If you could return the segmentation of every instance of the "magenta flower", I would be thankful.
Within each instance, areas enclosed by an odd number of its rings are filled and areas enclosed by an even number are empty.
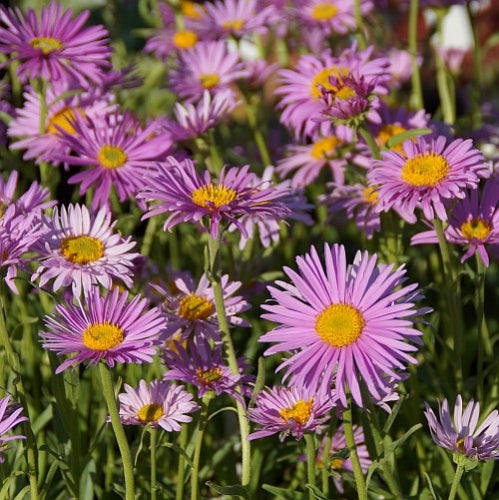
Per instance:
[[[212,391],[218,396],[224,393],[240,401],[244,405],[244,397],[251,396],[251,390],[248,384],[253,381],[254,377],[243,373],[248,366],[243,359],[238,360],[239,374],[233,374],[223,359],[223,350],[220,344],[216,345],[212,348],[206,340],[202,338],[195,341],[189,340],[185,348],[181,343],[175,342],[172,349],[163,351],[163,362],[169,370],[163,375],[164,380],[176,380],[194,385],[198,390],[198,397],[202,398],[205,393]],[[242,395],[238,390],[240,386]]]
[[[25,439],[25,436],[21,435],[8,436],[4,435],[15,426],[22,422],[29,420],[21,415],[23,408],[19,405],[15,403],[11,403],[11,396],[8,395],[0,399],[0,463],[4,463],[5,459],[4,452],[6,448],[6,443],[18,439]]]
[[[498,199],[499,185],[499,177],[496,175],[485,182],[481,196],[478,188],[467,192],[466,197],[454,205],[450,214],[449,222],[444,232],[446,240],[453,244],[468,247],[461,259],[463,263],[477,252],[485,266],[489,267],[489,257],[487,249],[496,257],[499,253],[499,203]],[[437,232],[433,229],[414,235],[411,240],[411,244],[438,243]]]
[[[76,114],[71,122],[74,133],[63,131],[63,139],[76,156],[61,154],[59,159],[71,165],[90,166],[90,170],[85,170],[72,176],[68,182],[72,184],[80,183],[80,195],[85,194],[91,186],[95,187],[92,205],[93,210],[103,206],[108,206],[111,187],[115,189],[120,201],[124,201],[135,195],[143,185],[143,178],[151,169],[151,162],[162,158],[172,146],[169,136],[161,135],[154,137],[157,126],[154,122],[143,130],[129,112],[121,116],[115,113],[100,117],[94,121],[88,117],[84,118]]]
[[[120,293],[116,287],[103,298],[97,286],[84,295],[83,302],[77,299],[77,303],[57,304],[53,313],[45,318],[46,331],[39,333],[44,342],[43,347],[60,355],[71,354],[70,358],[65,361],[57,368],[56,373],[60,373],[69,367],[83,363],[94,364],[102,360],[112,367],[117,363],[135,363],[152,362],[152,357],[156,352],[155,346],[159,344],[159,339],[164,327],[165,320],[158,308],[147,309],[148,304],[147,300],[137,295],[132,300],[128,300],[129,296],[128,292]]]
[[[495,410],[486,417],[477,429],[477,425],[480,419],[480,404],[471,400],[467,405],[463,413],[462,396],[457,395],[452,422],[447,398],[439,406],[439,420],[426,402],[425,414],[433,440],[438,445],[456,454],[465,456],[474,460],[499,460],[499,412]]]
[[[213,181],[210,173],[205,170],[202,176],[198,174],[192,161],[188,159],[179,162],[173,157],[168,157],[166,164],[158,164],[157,175],[146,179],[146,186],[140,197],[152,203],[148,213],[143,217],[149,217],[166,212],[171,212],[164,225],[164,230],[169,230],[180,222],[205,222],[211,235],[215,239],[219,233],[219,226],[224,222],[233,223],[244,236],[248,236],[246,229],[239,219],[243,216],[248,215],[261,218],[283,218],[289,214],[289,210],[282,201],[282,191],[268,186],[256,188],[252,186],[256,174],[249,172],[249,166],[227,168],[223,166],[216,185]],[[202,220],[205,216],[209,221]]]
[[[87,79],[97,83],[101,80],[103,68],[110,66],[110,50],[107,43],[107,30],[101,25],[83,28],[84,24],[90,16],[90,11],[86,10],[72,20],[73,10],[69,9],[63,12],[61,4],[51,1],[49,5],[42,8],[40,16],[30,8],[24,17],[19,9],[10,9],[0,6],[0,47],[0,53],[11,54],[11,60],[21,60],[17,73],[23,83],[32,78],[41,77],[50,82],[61,80],[77,80],[82,88],[89,85]]]
[[[436,218],[447,221],[444,201],[453,198],[464,199],[466,188],[477,188],[480,178],[490,176],[490,170],[481,152],[473,147],[471,140],[456,139],[448,144],[445,137],[440,136],[435,139],[427,140],[418,136],[416,143],[410,140],[403,143],[403,153],[392,151],[382,151],[382,160],[378,161],[368,174],[368,184],[378,186],[379,202],[378,209],[384,212],[394,207],[408,223],[414,223],[417,219],[414,213],[416,208],[422,209],[425,217],[429,220]]]
[[[145,380],[141,379],[136,390],[128,384],[124,384],[125,393],[118,394],[120,405],[120,418],[125,425],[145,425],[155,428],[160,427],[168,432],[181,430],[181,424],[191,422],[192,418],[188,415],[200,408],[193,400],[193,396],[182,387],[159,380],[154,380],[148,385]]]
[[[416,359],[409,354],[419,349],[411,343],[419,343],[420,332],[412,327],[415,317],[427,313],[430,309],[416,309],[413,301],[420,298],[416,283],[400,287],[405,280],[405,268],[394,269],[393,265],[376,264],[378,255],[358,252],[352,265],[347,265],[345,247],[338,245],[331,247],[324,245],[325,270],[314,246],[306,256],[297,257],[298,273],[288,268],[283,268],[293,283],[276,282],[281,289],[272,286],[267,287],[276,303],[261,306],[268,312],[261,317],[279,323],[276,328],[260,337],[260,341],[278,343],[264,351],[266,355],[291,351],[291,356],[281,364],[279,369],[287,368],[286,378],[292,377],[292,383],[312,388],[329,387],[335,375],[335,390],[343,406],[347,405],[346,384],[359,407],[363,404],[358,378],[377,402],[387,393],[385,376],[400,381],[401,375],[396,371],[404,369],[407,363],[416,363]]]
[[[292,387],[274,387],[261,391],[256,398],[255,407],[248,410],[248,418],[259,425],[261,429],[249,434],[248,440],[257,439],[278,433],[281,441],[290,435],[298,440],[302,438],[304,432],[318,432],[330,418],[329,412],[334,405],[327,393],[293,385]]]
[[[40,265],[32,277],[32,282],[40,277],[40,288],[54,277],[53,290],[72,285],[72,290],[75,296],[79,296],[82,289],[87,292],[98,283],[109,290],[113,279],[120,279],[128,288],[133,285],[132,277],[133,261],[139,254],[129,252],[136,244],[129,238],[125,239],[121,235],[111,232],[116,222],[111,222],[111,214],[104,206],[95,214],[91,214],[85,206],[70,204],[67,210],[64,206],[59,210],[55,208],[51,217],[45,215],[44,222],[46,232],[37,247],[40,258]]]

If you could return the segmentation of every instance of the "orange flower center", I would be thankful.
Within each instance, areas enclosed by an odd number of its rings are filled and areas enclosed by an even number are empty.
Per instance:
[[[434,153],[425,153],[419,154],[407,160],[402,169],[401,175],[402,179],[413,186],[420,187],[433,187],[439,184],[446,176],[451,167],[442,155]]]
[[[46,132],[51,134],[62,135],[60,129],[72,135],[74,135],[76,132],[72,124],[77,118],[77,113],[82,116],[84,116],[83,109],[78,107],[73,108],[71,107],[65,107],[50,118],[46,127]]]
[[[307,401],[303,400],[299,400],[290,407],[281,409],[279,411],[280,416],[287,422],[294,420],[297,424],[303,425],[307,423],[311,415],[313,402],[313,397]]]
[[[190,321],[201,320],[205,320],[213,314],[215,310],[214,305],[207,298],[192,294],[187,295],[180,301],[179,308],[179,314],[186,319]]]
[[[209,185],[202,186],[193,191],[192,195],[192,201],[199,206],[207,208],[211,208],[213,206],[217,209],[224,205],[226,205],[233,201],[237,196],[237,192],[233,189],[223,185],[219,185],[207,184]]]
[[[365,201],[371,204],[376,204],[378,200],[378,193],[374,187],[368,186],[363,191],[363,197]]]
[[[233,19],[235,20],[230,20],[222,23],[222,26],[225,30],[235,32],[240,31],[243,27],[245,23],[244,19]]]
[[[40,49],[44,54],[48,54],[54,51],[62,49],[64,45],[61,41],[55,38],[49,37],[34,37],[30,42],[31,46],[36,49]]]
[[[330,157],[334,151],[337,146],[342,142],[338,137],[332,135],[316,140],[313,145],[310,154],[314,159],[319,160]]]
[[[378,146],[381,147],[386,147],[389,140],[393,137],[406,131],[407,129],[399,125],[395,124],[389,124],[383,126],[375,139]],[[402,142],[389,149],[403,153]]]
[[[333,18],[337,15],[338,11],[337,6],[329,2],[322,2],[313,7],[312,12],[312,16],[314,20],[320,21],[324,21],[329,20]]]
[[[197,19],[201,18],[203,13],[202,6],[191,1],[181,1],[181,6],[182,14],[186,17],[193,19]]]
[[[465,238],[470,241],[474,239],[481,241],[485,240],[491,232],[492,228],[489,222],[478,217],[467,221],[462,224],[460,228],[461,232]]]
[[[339,89],[331,84],[329,78],[332,77],[340,78],[345,77],[350,73],[348,69],[344,67],[332,66],[324,69],[320,71],[313,77],[310,88],[310,93],[313,99],[319,99],[322,95],[322,89],[333,91],[338,94]],[[348,90],[343,90],[338,98],[343,99],[347,98]],[[349,89],[354,93],[353,89]]]
[[[81,235],[83,236],[75,236],[64,238],[61,242],[60,247],[62,255],[70,262],[78,264],[87,264],[98,260],[104,256],[104,245],[101,240],[90,236]]]
[[[143,406],[138,410],[137,414],[137,418],[142,422],[148,423],[157,421],[164,415],[164,411],[162,406],[155,403],[151,403]]]
[[[198,37],[196,33],[191,31],[186,30],[182,30],[176,32],[173,36],[172,42],[177,48],[182,49],[186,49],[194,46],[198,42]]]
[[[199,367],[196,371],[196,377],[199,383],[205,386],[207,386],[214,382],[219,381],[222,377],[222,369],[219,367],[215,367],[207,370],[200,369]]]
[[[124,336],[124,331],[118,326],[109,322],[105,322],[101,323],[94,323],[86,328],[83,333],[83,342],[86,347],[93,350],[102,351],[108,350],[122,343]]]
[[[315,328],[321,339],[332,346],[337,347],[341,347],[349,345],[356,341],[362,333],[365,323],[363,316],[357,309],[350,305],[346,304],[332,304],[317,316]]]
[[[128,158],[124,150],[118,146],[115,146],[107,144],[102,146],[99,151],[97,155],[99,161],[102,166],[107,169],[113,169],[118,168],[124,165]]]
[[[205,89],[209,89],[215,86],[220,82],[220,78],[217,74],[213,73],[205,73],[207,74],[203,74],[199,75],[198,79],[201,83],[202,85]]]

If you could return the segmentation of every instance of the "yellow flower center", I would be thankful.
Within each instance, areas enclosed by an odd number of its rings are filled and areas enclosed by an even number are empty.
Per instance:
[[[338,470],[342,468],[344,461],[344,460],[340,458],[336,458],[332,460],[331,461],[331,468],[335,470]]]
[[[383,126],[375,139],[378,146],[381,147],[386,147],[388,141],[393,137],[406,131],[407,129],[399,125],[395,124],[389,124]],[[402,142],[389,149],[402,153],[403,151]]]
[[[313,77],[310,88],[310,93],[313,99],[319,99],[322,95],[322,89],[330,90],[338,92],[338,88],[332,85],[329,79],[330,77],[334,77],[338,78],[345,77],[349,74],[349,70],[344,67],[332,66],[324,69],[320,71]],[[343,91],[342,95],[346,95],[347,91]],[[347,97],[339,97],[343,99]]]
[[[366,187],[363,191],[363,197],[365,201],[371,204],[376,204],[378,200],[378,194],[377,190],[373,187],[369,186],[370,187]]]
[[[235,32],[241,30],[245,23],[244,19],[235,19],[233,20],[227,21],[222,23],[222,26],[225,30]]]
[[[289,408],[284,408],[279,410],[280,416],[287,422],[294,420],[297,424],[303,425],[307,423],[310,417],[312,411],[313,397],[307,401],[303,400],[299,400]]]
[[[179,308],[179,314],[186,319],[190,321],[201,320],[205,320],[213,314],[215,310],[214,305],[207,298],[192,294],[187,295],[180,301]]]
[[[192,201],[196,204],[202,207],[209,208],[213,206],[217,209],[224,205],[226,205],[233,201],[237,196],[237,192],[233,189],[227,187],[223,185],[217,185],[209,184],[204,186],[200,187],[193,191],[192,195]]]
[[[461,453],[464,453],[464,438],[458,438],[456,442],[456,445],[458,449]]]
[[[492,228],[490,223],[480,218],[474,218],[463,223],[460,228],[461,232],[466,239],[470,241],[474,239],[481,241],[485,240],[491,232]]]
[[[349,345],[356,341],[362,333],[365,322],[363,316],[357,309],[350,305],[346,304],[332,304],[317,316],[315,328],[321,339],[325,342],[335,347],[341,347]]]
[[[117,146],[107,145],[103,145],[100,149],[97,156],[100,163],[104,168],[109,169],[119,168],[125,164],[128,158],[126,154],[123,149]]]
[[[337,7],[333,4],[328,2],[320,3],[313,7],[312,14],[313,19],[319,21],[323,21],[328,20],[333,18],[337,15],[338,11]]]
[[[80,264],[87,264],[98,260],[104,256],[104,245],[101,240],[90,236],[81,235],[83,236],[75,236],[64,238],[61,242],[60,248],[63,256],[70,262]]]
[[[182,49],[186,49],[194,46],[198,42],[198,37],[196,33],[191,31],[186,30],[182,30],[176,32],[173,36],[172,42],[177,48]]]
[[[96,323],[92,324],[85,329],[83,333],[83,342],[86,347],[93,350],[102,351],[108,350],[122,343],[124,336],[124,331],[118,326],[109,322],[104,322],[102,323]]]
[[[420,187],[426,186],[433,187],[439,184],[446,176],[450,168],[450,166],[442,155],[434,153],[419,154],[412,158],[408,159],[402,169],[401,177],[405,181],[413,186]]]
[[[146,423],[159,421],[158,420],[164,415],[164,411],[162,406],[155,403],[151,403],[143,406],[138,410],[137,414],[137,418],[142,422],[146,422]]]
[[[196,371],[196,377],[199,383],[206,386],[210,385],[210,384],[219,380],[222,378],[222,370],[220,367],[217,367],[206,370],[199,368]]]
[[[186,17],[193,19],[198,19],[202,17],[202,6],[191,1],[182,1],[181,6],[182,14]]]
[[[198,78],[202,85],[205,89],[209,89],[215,86],[220,82],[220,78],[217,74],[213,73],[207,73],[205,74],[201,74]]]
[[[310,154],[314,159],[319,160],[330,157],[339,143],[343,142],[337,137],[333,135],[319,139],[315,141],[312,147]]]
[[[36,49],[40,49],[44,54],[48,54],[56,50],[62,49],[64,45],[62,42],[57,39],[50,37],[34,37],[30,42],[31,46]]]
[[[78,107],[74,108],[70,107],[66,107],[61,110],[53,115],[49,120],[46,128],[46,132],[51,134],[62,135],[60,129],[72,135],[74,135],[76,132],[72,124],[77,118],[77,113],[82,116],[84,116],[84,113],[82,109]]]

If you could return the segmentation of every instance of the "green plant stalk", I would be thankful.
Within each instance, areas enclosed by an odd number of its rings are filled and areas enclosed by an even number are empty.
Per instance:
[[[314,440],[314,436],[305,432],[304,437],[306,445],[307,465],[307,482],[311,485],[315,486],[316,482],[316,474],[315,467],[316,453]],[[315,500],[315,495],[313,491],[309,489],[309,500]]]
[[[197,428],[195,441],[195,445],[192,462],[191,483],[191,500],[200,500],[199,485],[199,476],[200,458],[204,434],[208,420],[208,414],[209,404],[213,396],[208,391],[202,399],[201,406]]]
[[[326,497],[329,493],[329,471],[330,451],[332,439],[331,428],[327,435],[324,445],[322,456],[321,483],[322,481],[322,491]]]
[[[153,242],[154,238],[157,233],[158,220],[156,216],[152,216],[148,221],[144,235],[141,248],[141,254],[145,256],[149,255]]]
[[[437,87],[441,106],[442,114],[444,122],[450,125],[454,124],[456,119],[455,106],[455,102],[449,81],[451,77],[448,73],[443,57],[438,50],[435,50],[435,60],[437,73],[436,77],[437,81]],[[437,28],[440,40],[442,39],[443,31],[443,25],[444,13],[439,10],[437,12]]]
[[[150,427],[149,432],[150,430],[150,490],[151,500],[157,500],[157,484],[156,461],[156,457],[157,437],[158,429],[156,428]]]
[[[358,129],[360,134],[366,142],[369,148],[374,159],[378,160],[381,159],[380,149],[374,138],[368,129],[363,125]]]
[[[471,6],[471,2],[466,2],[466,9],[469,21],[472,28],[473,44],[473,69],[474,77],[471,83],[471,106],[472,110],[471,117],[472,118],[471,129],[478,129],[482,123],[482,115],[480,102],[481,100],[483,81],[482,52],[478,36],[478,32]]]
[[[253,134],[254,139],[256,144],[264,167],[272,165],[272,162],[268,148],[260,127],[256,119],[256,114],[252,104],[249,99],[245,99],[248,123]]]
[[[456,496],[457,490],[463,473],[464,469],[462,465],[457,465],[451,488],[449,495],[448,500],[454,500]]]
[[[361,0],[354,0],[354,15],[356,23],[358,45],[361,50],[365,49],[367,45],[365,36],[362,16],[361,9]]]
[[[37,477],[38,473],[37,462],[37,451],[36,440],[30,425],[29,414],[29,410],[22,380],[19,358],[13,348],[7,329],[5,317],[5,308],[4,289],[0,297],[0,342],[4,347],[7,357],[8,363],[15,376],[14,383],[19,401],[23,408],[26,416],[28,417],[28,421],[21,422],[23,432],[26,437],[26,445],[25,450],[30,488],[30,494],[31,500],[37,500],[39,496],[38,491]]]
[[[99,371],[104,395],[107,405],[113,429],[118,445],[122,459],[125,479],[125,500],[135,500],[135,490],[133,464],[131,452],[123,426],[120,419],[117,403],[114,391],[112,378],[110,370],[104,362],[99,363]]]
[[[343,411],[343,422],[346,442],[350,452],[350,458],[352,463],[355,481],[357,489],[358,499],[361,500],[367,500],[367,492],[365,480],[361,467],[360,461],[357,452],[354,437],[353,429],[351,396],[348,394],[347,408]]]
[[[44,135],[46,132],[46,121],[48,110],[47,102],[46,97],[46,93],[47,83],[41,77],[38,81],[38,90],[40,102],[39,130],[39,135]],[[45,161],[40,161],[40,180],[42,185],[49,188],[52,191],[50,180],[50,172],[51,166]]]
[[[185,468],[185,464],[186,460],[184,454],[179,454],[178,463],[177,474],[176,491],[175,500],[184,500],[184,488]],[[188,425],[183,422],[179,438],[179,446],[184,452],[187,445],[188,431]]]
[[[230,333],[225,311],[225,307],[219,272],[220,266],[220,234],[217,238],[209,237],[208,244],[210,270],[213,288],[217,318],[221,334],[224,344],[229,367],[233,374],[239,374],[239,370],[237,358]],[[251,469],[251,454],[250,441],[248,440],[249,430],[249,421],[246,416],[246,411],[244,406],[237,399],[235,400],[239,424],[241,444],[242,466],[242,485],[250,485]],[[236,389],[240,392],[240,388]]]
[[[409,21],[409,51],[411,55],[412,72],[411,73],[411,84],[412,88],[411,95],[411,103],[414,108],[418,110],[424,108],[421,78],[420,73],[419,66],[417,61],[418,51],[417,36],[418,22],[419,0],[410,0]]]

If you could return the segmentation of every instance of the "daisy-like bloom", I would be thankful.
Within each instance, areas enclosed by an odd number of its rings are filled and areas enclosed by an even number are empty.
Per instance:
[[[74,156],[61,154],[59,159],[71,165],[90,166],[90,168],[74,175],[67,181],[71,184],[81,183],[79,191],[80,195],[85,194],[91,186],[95,187],[92,204],[94,210],[103,206],[108,206],[111,187],[114,187],[120,201],[125,201],[137,193],[143,185],[143,178],[151,169],[151,162],[162,158],[172,146],[170,138],[165,134],[154,136],[158,125],[153,122],[143,130],[134,118],[127,110],[124,115],[112,113],[95,120],[76,114],[71,122],[74,133],[63,131],[62,138],[73,152]]]
[[[329,413],[333,406],[331,399],[326,392],[312,390],[299,386],[294,385],[290,387],[283,386],[268,388],[258,394],[255,403],[255,407],[248,410],[248,418],[262,427],[258,430],[250,434],[248,440],[257,439],[278,433],[281,442],[289,435],[298,440],[302,438],[304,432],[318,432],[330,417]]]
[[[466,197],[455,204],[450,215],[448,224],[444,232],[446,240],[451,243],[467,247],[466,251],[462,257],[461,262],[465,261],[471,257],[477,252],[485,266],[488,267],[490,262],[487,247],[494,257],[499,255],[499,177],[496,175],[485,182],[481,196],[478,188],[467,192]],[[433,230],[420,233],[412,237],[411,244],[438,243],[437,231]]]
[[[18,8],[10,9],[0,6],[0,52],[11,55],[11,60],[21,60],[17,73],[23,83],[32,78],[41,77],[50,82],[61,80],[77,80],[82,87],[88,86],[88,80],[98,83],[101,79],[102,69],[109,66],[110,50],[107,43],[108,32],[103,26],[98,25],[87,28],[82,27],[91,14],[87,9],[72,20],[72,8],[64,11],[61,4],[51,1],[49,5],[42,8],[40,16],[30,8],[24,16]]]
[[[165,336],[168,337],[180,331],[182,341],[193,336],[197,338],[201,337],[219,340],[220,336],[216,312],[213,288],[207,276],[203,274],[197,285],[190,276],[179,276],[174,282],[174,289],[155,287],[156,291],[163,294],[164,298],[163,306],[167,320],[165,328]],[[250,307],[247,301],[242,297],[234,294],[241,286],[241,282],[230,282],[228,274],[221,277],[221,283],[227,319],[230,325],[237,326],[250,326],[247,322],[237,315]]]
[[[239,374],[233,374],[223,359],[223,350],[221,344],[215,345],[212,349],[206,340],[201,338],[195,341],[189,340],[185,349],[180,343],[175,342],[174,349],[163,351],[163,360],[168,369],[163,378],[167,380],[176,380],[194,385],[198,390],[198,397],[202,398],[205,393],[212,391],[218,396],[224,393],[239,400],[244,405],[244,397],[251,396],[251,389],[248,384],[253,381],[254,377],[243,373],[248,366],[243,359],[238,360]]]
[[[420,207],[429,221],[436,217],[444,221],[448,220],[443,201],[453,198],[464,199],[466,188],[477,188],[481,177],[490,176],[490,170],[481,152],[474,148],[471,140],[456,139],[448,144],[444,136],[428,140],[418,136],[416,143],[409,139],[403,143],[403,152],[382,151],[382,160],[375,162],[374,167],[368,173],[368,185],[378,185],[379,204],[378,209],[383,212],[395,207],[402,217],[410,223],[416,222],[415,209]]]
[[[141,379],[136,389],[127,384],[124,384],[125,393],[118,394],[120,405],[120,418],[125,425],[146,425],[153,428],[160,427],[168,432],[181,430],[181,424],[191,422],[192,418],[189,414],[200,408],[193,400],[193,396],[184,387],[159,380],[154,380],[148,385],[145,380]]]
[[[153,203],[145,217],[149,217],[166,212],[171,212],[164,225],[164,229],[169,230],[180,222],[199,222],[206,216],[211,237],[218,238],[219,226],[224,222],[233,223],[244,236],[248,236],[246,229],[240,220],[245,214],[264,219],[269,217],[277,219],[286,217],[290,211],[282,200],[283,195],[282,191],[267,185],[258,188],[254,187],[255,174],[250,172],[248,165],[241,167],[222,168],[217,183],[214,183],[209,172],[204,170],[202,177],[198,174],[192,161],[187,159],[180,162],[170,156],[165,163],[158,165],[156,175],[146,179],[146,187],[139,197]]]
[[[463,412],[462,396],[458,395],[455,403],[452,421],[447,398],[439,406],[439,420],[426,402],[425,414],[433,440],[438,445],[456,454],[465,456],[474,460],[499,460],[499,413],[496,409],[486,417],[477,429],[477,425],[480,419],[480,404],[472,399],[467,405]]]
[[[313,388],[328,387],[335,375],[335,390],[342,405],[347,406],[346,389],[347,384],[356,404],[363,406],[360,383],[364,384],[375,400],[380,400],[386,392],[386,377],[402,379],[397,371],[404,369],[406,363],[416,363],[416,359],[408,353],[418,351],[410,342],[418,343],[421,332],[413,328],[414,319],[430,309],[416,309],[414,301],[420,298],[416,284],[401,286],[405,279],[406,270],[402,267],[395,269],[393,265],[376,264],[378,255],[358,252],[352,265],[347,265],[345,249],[342,245],[324,245],[325,270],[314,246],[306,256],[297,257],[298,273],[286,267],[285,272],[292,279],[292,284],[280,281],[276,283],[281,289],[273,286],[267,287],[276,303],[261,306],[267,311],[262,317],[280,324],[276,328],[260,337],[260,341],[277,343],[265,351],[265,355],[291,351],[291,356],[280,365],[279,369],[287,368],[286,378],[292,377],[292,383]]]
[[[5,458],[4,454],[6,447],[6,443],[18,439],[25,439],[25,436],[21,435],[8,436],[4,435],[15,426],[22,422],[29,420],[21,414],[23,409],[20,405],[11,402],[11,396],[8,395],[0,399],[0,463],[5,463]]]
[[[10,149],[26,149],[22,159],[29,160],[34,159],[36,163],[47,161],[53,164],[58,164],[57,155],[70,153],[70,147],[62,139],[63,131],[73,136],[76,132],[72,124],[77,115],[86,116],[95,119],[108,113],[118,106],[111,104],[113,98],[109,95],[98,96],[95,90],[91,90],[74,94],[70,92],[79,90],[65,81],[59,81],[48,87],[46,93],[46,103],[47,107],[44,128],[44,132],[40,134],[40,117],[41,111],[40,94],[28,86],[24,94],[24,103],[22,108],[16,109],[14,118],[8,125],[8,135],[16,140],[9,145]],[[67,93],[68,97],[60,97]]]
[[[207,130],[214,127],[226,118],[229,114],[239,103],[236,99],[232,90],[227,89],[218,93],[212,97],[209,91],[205,90],[203,94],[203,98],[195,106],[191,103],[181,104],[177,102],[174,109],[175,121],[169,121],[165,127],[171,134],[174,141],[182,141],[196,138],[205,134]]]
[[[77,303],[57,304],[53,313],[45,318],[46,332],[39,332],[43,342],[43,347],[60,355],[71,354],[70,358],[66,360],[56,369],[57,374],[71,366],[75,366],[84,362],[95,364],[102,360],[112,367],[117,363],[136,363],[151,362],[164,327],[165,318],[158,308],[147,309],[149,301],[137,295],[130,301],[128,292],[120,292],[116,287],[102,297],[98,287],[93,287],[84,297],[83,301],[77,298]]]
[[[44,221],[46,233],[39,243],[37,249],[40,256],[40,265],[32,277],[32,281],[40,278],[40,288],[54,277],[53,290],[72,285],[72,290],[75,296],[79,296],[82,289],[88,292],[94,284],[99,284],[109,290],[114,279],[120,279],[128,288],[133,285],[132,277],[133,261],[139,254],[130,252],[136,243],[118,234],[113,234],[112,230],[116,222],[111,222],[111,214],[104,206],[95,214],[91,214],[84,205],[69,205],[69,207],[54,208],[52,216],[45,216]]]
[[[226,40],[200,42],[191,48],[180,52],[177,67],[171,71],[169,82],[173,91],[177,93],[179,97],[188,101],[195,101],[201,98],[206,89],[213,95],[228,88],[231,83],[238,79],[245,77],[247,73],[239,59],[239,53],[235,51],[228,52]]]
[[[344,471],[353,473],[353,466],[350,458],[331,457],[342,450],[348,449],[345,436],[343,423],[336,431],[332,438],[329,453],[330,463],[326,465],[331,469],[340,473]],[[362,427],[354,425],[353,430],[354,440],[360,464],[363,474],[366,474],[368,469],[372,462],[369,456]],[[323,458],[326,437],[324,437],[318,451],[317,458],[317,462],[324,467]],[[341,478],[334,474],[333,479],[337,490],[342,494],[344,490]]]
[[[301,57],[294,69],[283,69],[279,73],[282,85],[275,90],[275,94],[282,97],[278,107],[284,108],[281,117],[281,123],[293,130],[298,137],[300,134],[309,135],[315,134],[320,126],[317,120],[321,115],[324,105],[322,101],[323,92],[331,87],[330,76],[346,78],[351,75],[357,78],[364,77],[364,85],[375,84],[373,90],[376,94],[387,93],[386,83],[390,77],[387,71],[388,61],[386,57],[372,58],[374,48],[372,46],[364,50],[358,50],[355,44],[337,57],[333,57],[328,49],[319,56],[307,54]]]
[[[293,187],[304,188],[316,179],[323,168],[329,167],[335,182],[341,185],[344,181],[344,168],[353,155],[349,149],[343,147],[353,144],[354,133],[352,129],[343,125],[335,127],[329,127],[330,132],[325,135],[316,134],[311,143],[302,145],[294,144],[289,146],[286,151],[286,157],[278,162],[277,170],[281,177],[286,177],[289,173],[294,172],[291,183]]]

